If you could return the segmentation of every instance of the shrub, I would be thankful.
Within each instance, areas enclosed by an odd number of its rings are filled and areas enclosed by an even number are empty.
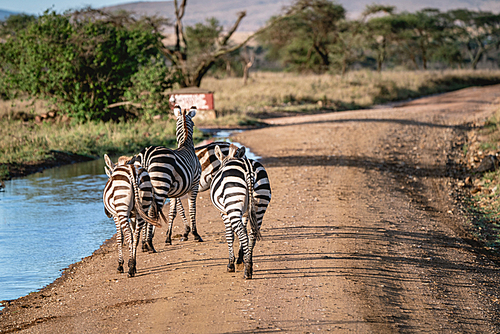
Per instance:
[[[108,105],[122,101],[125,92],[130,90],[134,83],[140,85],[140,77],[149,66],[162,67],[157,46],[159,38],[158,32],[152,26],[135,21],[124,23],[102,15],[89,9],[71,16],[47,11],[14,36],[10,36],[4,43],[0,44],[0,63],[2,76],[0,80],[4,88],[3,94],[12,97],[19,93],[26,93],[30,96],[49,99],[62,111],[79,120],[116,119],[124,114],[124,108],[107,108]],[[154,81],[163,89],[169,85],[165,78],[158,75]],[[165,65],[159,73],[166,74]],[[151,59],[155,59],[155,63],[151,66]]]

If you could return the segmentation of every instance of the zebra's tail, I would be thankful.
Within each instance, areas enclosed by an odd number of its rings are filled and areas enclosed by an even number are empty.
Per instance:
[[[145,220],[147,224],[148,223],[154,226],[161,228],[162,226],[157,214],[155,214],[155,218],[152,218],[147,215],[143,210],[141,205],[141,201],[139,197],[139,191],[135,175],[135,170],[133,165],[130,165],[130,169],[131,171],[130,176],[130,180],[133,185],[133,188],[135,200],[135,210],[141,218]],[[151,202],[155,203],[154,197],[153,195],[153,201]]]
[[[258,224],[256,213],[256,207],[255,200],[253,195],[254,191],[254,179],[253,174],[251,170],[248,170],[246,177],[246,181],[248,188],[249,201],[248,216],[252,231],[255,231],[255,240],[261,240],[262,238]]]

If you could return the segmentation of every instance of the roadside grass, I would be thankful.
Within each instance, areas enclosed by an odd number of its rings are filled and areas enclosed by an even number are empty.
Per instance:
[[[2,119],[0,125],[3,129],[0,138],[0,179],[8,178],[9,174],[5,167],[11,164],[23,164],[50,159],[54,151],[93,157],[102,157],[105,153],[113,155],[136,153],[146,146],[153,145],[160,145],[170,147],[176,147],[175,124],[174,120],[163,120],[150,123],[141,121],[113,123],[114,122],[82,123],[73,125],[44,123],[25,122]],[[194,137],[196,141],[201,140],[203,135],[199,130],[195,130]]]
[[[229,78],[219,79],[212,77],[205,78],[202,82],[202,88],[208,89],[214,92],[215,107],[218,116],[236,115],[242,117],[258,119],[274,115],[313,113],[368,108],[378,104],[406,100],[429,95],[451,91],[471,86],[479,86],[500,83],[500,70],[456,70],[434,71],[385,71],[380,73],[366,70],[348,72],[345,76],[327,74],[319,75],[302,75],[291,73],[277,72],[251,72],[249,81],[244,86],[241,78]]]
[[[500,83],[500,70],[393,71],[377,72],[362,70],[347,73],[344,77],[329,74],[319,75],[302,75],[290,73],[252,72],[247,85],[243,85],[242,78],[231,78],[217,79],[213,77],[204,78],[201,86],[214,92],[216,112],[218,117],[212,120],[195,119],[196,127],[229,128],[247,128],[263,126],[265,118],[287,115],[316,113],[367,108],[382,103],[405,100],[426,95],[450,91],[470,86]],[[172,120],[156,120],[149,123],[141,120],[113,123],[75,123],[53,119],[49,122],[37,123],[33,120],[34,115],[50,114],[50,104],[37,100],[22,99],[14,101],[0,101],[0,179],[9,178],[9,165],[15,164],[20,165],[53,159],[53,152],[62,152],[95,157],[99,157],[106,153],[115,155],[137,152],[144,147],[150,145],[175,146],[175,126]],[[203,136],[200,130],[195,130],[195,140],[201,140]]]
[[[474,169],[478,166],[481,160],[488,155],[495,155],[500,152],[500,104],[498,104],[497,110],[485,123],[479,130],[470,135],[470,143],[466,144],[468,148],[463,150],[468,169],[472,171],[472,176],[468,184],[469,189],[464,200],[464,208],[469,221],[471,233],[479,240],[483,243],[486,248],[498,254],[500,251],[500,169],[497,162],[496,170],[480,173],[474,173]]]

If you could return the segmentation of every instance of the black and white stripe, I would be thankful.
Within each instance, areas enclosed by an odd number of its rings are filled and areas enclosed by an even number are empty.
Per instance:
[[[213,142],[206,145],[195,147],[195,151],[201,165],[202,170],[200,179],[199,192],[201,192],[209,189],[212,182],[213,175],[219,170],[221,163],[215,154],[215,147],[219,145],[222,155],[228,156],[231,144],[227,142]],[[256,213],[258,229],[260,230],[262,224],[263,218],[271,199],[271,189],[268,175],[264,167],[260,162],[246,158],[251,164],[251,171],[255,176],[254,195],[256,206]],[[173,218],[178,210],[187,230],[189,227],[180,198],[175,200],[171,202],[171,213],[174,212]],[[243,250],[240,246],[237,264],[243,263]]]
[[[153,203],[153,191],[149,176],[146,170],[138,165],[128,165],[122,162],[125,160],[119,160],[119,164],[115,165],[107,155],[104,156],[106,164],[105,170],[109,178],[105,186],[103,193],[103,199],[106,216],[114,219],[117,232],[117,244],[119,256],[118,263],[118,271],[123,274],[123,256],[122,249],[124,236],[129,248],[130,253],[128,265],[129,269],[128,276],[133,277],[136,273],[136,251],[139,240],[140,232],[143,227],[145,221],[152,225],[161,226],[156,218],[153,219],[148,217],[147,213]],[[153,215],[156,216],[156,211],[153,207]]]
[[[199,186],[199,192],[208,191],[210,188],[212,177],[218,169],[220,165],[220,161],[216,157],[214,152],[215,146],[219,145],[221,150],[224,155],[228,155],[230,143],[224,142],[214,142],[209,144],[197,147],[195,147],[195,152],[201,165],[201,172]],[[169,216],[171,219],[172,224],[169,224],[169,230],[167,234],[172,234],[173,221],[175,218],[178,210],[181,218],[184,224],[185,230],[184,235],[187,236],[190,230],[190,226],[185,214],[185,212],[180,198],[175,198],[170,203],[170,212]],[[182,241],[188,240],[184,236],[181,240]]]
[[[196,107],[192,107],[189,111],[183,110],[178,106],[175,106],[174,111],[177,120],[176,137],[177,135],[178,148],[174,150],[168,148],[157,146],[153,146],[145,148],[137,155],[132,158],[129,163],[138,163],[148,171],[154,190],[156,203],[160,211],[167,198],[179,198],[186,195],[188,196],[191,227],[195,240],[202,241],[197,232],[196,225],[196,198],[198,191],[201,168],[199,161],[195,153],[192,136],[194,124],[192,120],[196,113]],[[154,231],[154,226],[148,226],[146,238],[146,243],[143,243],[143,249],[155,252],[152,242]],[[171,245],[171,227],[173,218],[172,209],[169,218],[169,231],[165,242]],[[188,230],[183,236],[187,239]]]
[[[260,212],[260,224],[271,197],[270,187],[264,187],[261,183],[260,196],[256,189],[256,176],[258,171],[254,169],[251,161],[244,157],[245,147],[238,148],[231,144],[227,157],[222,153],[219,146],[215,147],[214,152],[221,165],[218,170],[213,176],[210,188],[210,196],[213,204],[220,212],[225,225],[226,237],[229,253],[228,271],[233,272],[235,268],[235,259],[233,245],[235,232],[238,237],[245,266],[244,277],[248,279],[252,278],[253,270],[253,264],[252,255],[256,240],[260,238],[260,225],[256,214]],[[250,233],[247,233],[247,220],[250,224]],[[266,203],[262,202],[265,196],[267,199]]]

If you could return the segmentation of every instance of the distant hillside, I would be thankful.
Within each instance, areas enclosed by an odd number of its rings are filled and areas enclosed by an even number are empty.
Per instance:
[[[0,9],[0,20],[3,20],[9,16],[13,14],[17,14],[16,13]]]
[[[216,17],[224,27],[230,27],[235,22],[238,12],[246,10],[247,15],[240,24],[238,31],[254,31],[263,26],[270,17],[279,13],[283,6],[288,5],[291,1],[283,0],[219,0],[215,1],[197,0],[188,0],[185,13],[183,20],[183,25],[193,25],[199,22],[204,22],[206,18]],[[112,11],[122,9],[139,14],[151,16],[154,15],[166,17],[174,20],[175,16],[174,5],[174,1],[161,1],[157,2],[138,2],[108,7],[105,8]]]
[[[238,12],[246,9],[247,15],[240,24],[238,31],[254,31],[263,26],[271,16],[279,14],[283,7],[292,4],[293,0],[214,0],[210,1],[202,0],[189,0],[186,7],[186,11],[183,20],[183,25],[192,25],[198,22],[204,22],[206,18],[216,17],[226,29],[234,23]],[[346,9],[350,18],[358,18],[367,4],[380,3],[395,5],[398,11],[415,11],[425,8],[437,8],[443,11],[460,8],[466,8],[474,10],[479,10],[491,11],[496,13],[500,12],[500,0],[418,0],[386,0],[382,1],[370,0],[338,0]],[[107,7],[104,8],[114,11],[122,9],[144,15],[150,16],[154,15],[167,17],[173,20],[175,16],[173,1],[149,2],[145,1]]]

